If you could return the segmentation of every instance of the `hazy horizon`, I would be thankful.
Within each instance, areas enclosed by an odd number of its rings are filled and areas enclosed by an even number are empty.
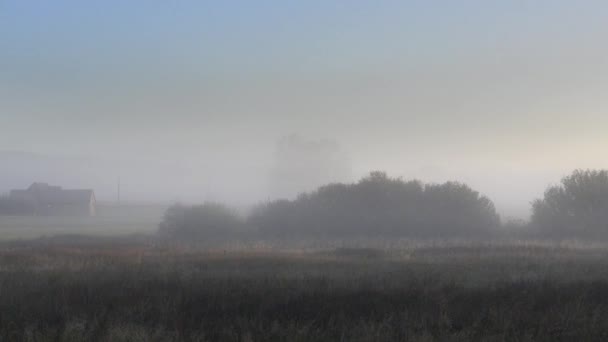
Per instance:
[[[68,0],[38,3],[0,1],[0,152],[0,193],[36,181],[94,188],[101,200],[114,200],[117,178],[121,177],[126,201],[193,201],[216,200],[243,206],[313,188],[326,181],[354,181],[373,170],[383,170],[392,176],[429,182],[462,181],[492,199],[501,215],[527,218],[530,202],[574,169],[608,168],[607,135],[608,48],[602,43],[608,32],[608,3],[597,1],[516,1],[498,4],[480,1],[434,4],[424,1],[193,2],[109,1],[91,4]],[[281,141],[290,136],[301,137],[285,153],[281,154]]]

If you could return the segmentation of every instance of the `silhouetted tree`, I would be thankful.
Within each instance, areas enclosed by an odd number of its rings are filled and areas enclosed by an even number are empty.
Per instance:
[[[468,185],[456,182],[447,182],[443,184],[426,185],[424,191],[425,205],[420,209],[424,212],[423,217],[426,225],[430,225],[430,229],[439,235],[452,235],[453,232],[470,233],[480,233],[499,226],[500,221],[493,202],[488,198],[471,189]]]
[[[563,178],[560,185],[552,186],[545,191],[543,198],[534,201],[532,207],[533,212],[531,221],[533,225],[542,231],[558,235],[577,236],[588,236],[608,233],[608,170],[575,170],[572,174]]]
[[[224,205],[217,203],[206,203],[202,205],[188,206],[176,204],[167,209],[161,222],[159,228],[159,233],[162,237],[173,239],[191,241],[228,237],[241,229],[243,225],[242,221],[234,211]]]
[[[399,178],[390,178],[383,172],[375,171],[354,184],[331,184],[323,186],[312,192],[302,194],[293,201],[281,200],[264,204],[255,209],[249,219],[250,224],[259,228],[262,232],[276,236],[310,235],[321,236],[440,236],[460,236],[486,233],[499,225],[499,218],[491,201],[463,184],[454,182],[435,185],[425,185],[418,181],[404,181]]]

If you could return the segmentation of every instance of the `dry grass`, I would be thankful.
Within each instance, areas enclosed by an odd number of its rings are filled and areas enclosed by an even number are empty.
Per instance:
[[[338,248],[316,248],[322,244],[300,249],[287,249],[288,244],[250,242],[254,248],[201,248],[161,245],[147,238],[103,238],[88,239],[71,237],[0,245],[0,340],[21,341],[78,341],[85,340],[118,341],[411,341],[539,341],[602,340],[608,337],[608,324],[604,318],[608,311],[608,249],[600,245],[564,244],[528,241],[463,242],[411,241],[398,248],[361,247],[360,242],[340,242]],[[224,247],[239,245],[227,242]]]

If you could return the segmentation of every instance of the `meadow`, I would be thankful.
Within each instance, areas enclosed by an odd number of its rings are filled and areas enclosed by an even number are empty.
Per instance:
[[[95,236],[117,236],[135,234],[149,234],[155,232],[161,219],[166,206],[160,205],[128,205],[100,204],[97,209],[97,216],[93,217],[59,216],[10,216],[0,215],[0,241],[5,241],[55,236],[56,235],[83,234]]]
[[[608,247],[601,243],[501,240],[491,241],[433,240],[367,241],[224,241],[196,246],[162,243],[149,236],[94,237],[74,236],[3,242],[0,246],[0,340],[7,341],[407,341],[601,341],[608,339]]]

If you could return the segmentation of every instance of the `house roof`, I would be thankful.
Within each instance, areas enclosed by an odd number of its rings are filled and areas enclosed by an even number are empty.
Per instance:
[[[43,183],[35,182],[29,186],[27,190],[30,191],[52,191],[61,190],[62,188],[58,186],[51,186],[47,183]]]

